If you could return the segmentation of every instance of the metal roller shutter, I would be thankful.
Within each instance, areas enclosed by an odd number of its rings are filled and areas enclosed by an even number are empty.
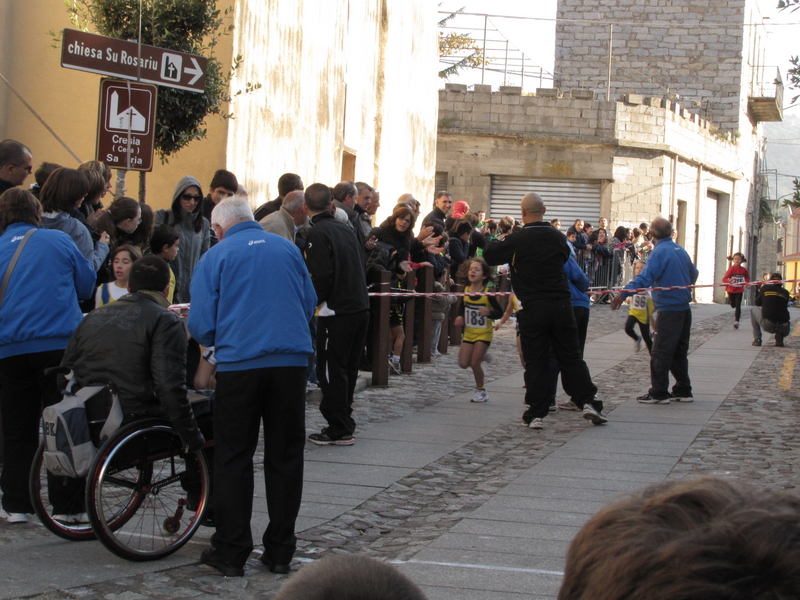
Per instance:
[[[582,219],[596,225],[600,216],[600,208],[601,184],[600,180],[559,179],[534,179],[517,176],[491,175],[490,217],[496,220],[508,215],[520,218],[520,200],[526,194],[532,192],[538,193],[544,200],[547,208],[546,219],[551,220],[555,218],[561,219],[563,229],[571,225],[577,219]]]

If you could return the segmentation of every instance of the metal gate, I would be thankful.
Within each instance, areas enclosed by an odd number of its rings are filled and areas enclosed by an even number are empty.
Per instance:
[[[490,217],[496,220],[508,215],[520,218],[520,200],[526,193],[537,192],[543,199],[547,209],[545,219],[550,220],[560,218],[564,230],[579,218],[589,222],[596,226],[600,216],[600,180],[560,179],[535,179],[517,176],[491,175]]]

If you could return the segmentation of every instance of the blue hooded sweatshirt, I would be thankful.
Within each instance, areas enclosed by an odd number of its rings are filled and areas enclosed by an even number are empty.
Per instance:
[[[586,292],[589,287],[589,279],[581,269],[573,256],[564,265],[565,272],[569,281],[572,306],[576,306],[590,308],[590,299]]]
[[[233,225],[225,234],[223,239],[202,256],[193,274],[190,287],[191,297],[188,326],[193,337],[205,347],[214,346],[218,371],[234,371],[270,367],[307,366],[308,356],[313,351],[308,323],[314,313],[317,296],[300,251],[295,244],[277,235],[265,232],[258,222],[246,221]]]
[[[692,285],[696,282],[699,272],[684,249],[678,245],[669,237],[656,241],[655,248],[650,253],[644,268],[624,289],[676,286],[687,286]],[[656,311],[678,311],[689,310],[689,304],[691,300],[691,290],[687,289],[653,291],[652,296]],[[622,291],[622,297],[626,298],[634,294]]]
[[[22,251],[10,279],[0,312],[0,358],[33,353],[65,349],[72,334],[83,317],[77,300],[90,298],[93,294],[96,275],[91,265],[68,235],[58,230],[37,229],[31,236]],[[4,274],[24,235],[35,226],[25,223],[16,223],[9,226],[0,238],[0,280]]]

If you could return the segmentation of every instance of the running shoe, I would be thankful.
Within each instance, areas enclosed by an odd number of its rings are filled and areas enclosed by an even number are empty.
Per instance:
[[[648,393],[642,396],[637,397],[636,399],[639,403],[650,404],[670,404],[670,398],[658,398],[654,397]]]
[[[476,403],[483,403],[488,401],[488,393],[484,390],[476,390],[474,395],[470,401]]]
[[[308,440],[313,443],[319,445],[328,445],[347,446],[355,444],[353,435],[348,435],[341,438],[335,439],[330,438],[326,433],[315,434],[317,433],[308,435]]]
[[[583,418],[591,421],[595,425],[602,425],[607,423],[609,420],[593,407],[589,404],[586,404],[583,409],[582,414]]]

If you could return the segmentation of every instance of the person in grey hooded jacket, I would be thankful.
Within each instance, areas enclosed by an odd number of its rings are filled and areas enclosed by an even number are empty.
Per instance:
[[[158,210],[155,215],[155,225],[167,224],[175,228],[180,237],[179,253],[171,263],[176,276],[176,288],[172,299],[177,304],[190,302],[190,284],[193,271],[200,258],[210,247],[210,222],[202,215],[201,208],[203,197],[200,183],[193,176],[183,176],[176,186],[170,210]]]

